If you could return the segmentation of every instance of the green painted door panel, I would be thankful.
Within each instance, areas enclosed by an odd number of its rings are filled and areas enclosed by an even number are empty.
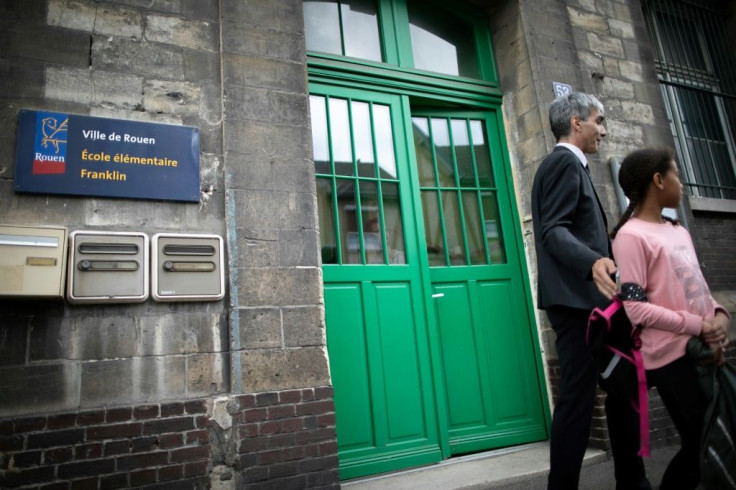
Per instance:
[[[335,392],[336,413],[340,414],[338,425],[341,447],[348,451],[376,446],[373,414],[371,408],[371,392],[367,342],[363,313],[361,288],[358,283],[325,287],[325,300],[327,305],[340,305],[340,307],[326,307],[326,323],[331,326],[328,331],[328,349],[330,353],[331,373],[333,385],[341,388]]]
[[[353,284],[325,284],[327,340],[335,398],[341,477],[348,478],[435,462],[441,459],[426,350],[426,341],[422,340],[412,308],[412,291],[409,283],[362,282]]]
[[[508,175],[501,154],[500,128],[497,111],[473,112],[429,110],[413,110],[412,116],[415,156],[419,167],[422,208],[431,285],[434,295],[437,342],[441,360],[450,453],[459,454],[546,439],[546,412],[536,356],[536,339],[524,285],[520,236],[515,226]]]

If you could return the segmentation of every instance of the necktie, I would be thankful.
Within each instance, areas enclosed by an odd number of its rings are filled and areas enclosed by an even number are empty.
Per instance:
[[[589,165],[584,165],[584,169],[586,173],[587,173],[589,177],[591,177],[591,173],[590,170]]]

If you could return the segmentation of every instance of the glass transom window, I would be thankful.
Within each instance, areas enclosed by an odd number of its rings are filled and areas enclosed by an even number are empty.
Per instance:
[[[411,40],[415,68],[457,76],[480,78],[474,38],[473,27],[457,18],[449,17],[439,9],[433,7],[425,2],[411,1],[408,6]]]
[[[304,0],[304,9],[306,44],[308,50],[347,56],[375,61],[382,61],[376,2],[372,0]]]

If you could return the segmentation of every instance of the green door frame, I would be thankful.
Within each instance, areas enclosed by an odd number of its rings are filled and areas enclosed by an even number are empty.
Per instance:
[[[493,111],[500,136],[500,146],[489,145],[492,161],[501,163],[504,175],[497,175],[497,186],[507,188],[505,195],[511,218],[504,225],[505,241],[515,245],[524,298],[525,308],[533,346],[536,371],[547,431],[551,421],[544,369],[536,326],[536,320],[522,233],[512,174],[501,109],[503,95],[498,86],[490,39],[484,15],[470,8],[453,5],[453,9],[474,26],[474,33],[482,79],[456,77],[414,69],[409,33],[406,0],[378,0],[380,21],[379,26],[383,42],[384,63],[310,52],[307,57],[308,77],[310,91],[324,91],[326,87],[339,88],[341,92],[349,94],[351,90],[398,95],[401,101],[402,124],[393,128],[395,133],[401,131],[401,139],[406,142],[412,141],[411,110],[413,105],[442,106],[463,112],[478,111]],[[406,243],[407,247],[416,247],[420,263],[420,278],[423,291],[423,308],[427,324],[432,374],[437,380],[442,378],[439,341],[435,327],[437,319],[431,296],[432,287],[426,248],[419,240],[425,233],[422,219],[415,219],[413,223],[404,222],[405,227],[414,226],[415,230],[408,234],[416,241],[412,244]],[[444,459],[451,456],[444,388],[435,385],[435,403],[441,452]],[[422,206],[419,192],[414,192],[410,203],[402,203],[402,207],[410,206],[412,214],[406,216],[420,217]],[[408,177],[414,185],[419,181],[416,166],[410,163]],[[413,163],[413,150],[409,150],[408,160]],[[443,5],[439,0],[429,0],[436,5]]]

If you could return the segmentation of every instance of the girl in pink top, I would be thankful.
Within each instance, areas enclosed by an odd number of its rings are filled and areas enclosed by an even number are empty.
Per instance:
[[[722,346],[727,345],[729,317],[725,309],[715,302],[702,275],[689,232],[677,223],[662,217],[663,208],[678,208],[682,195],[682,188],[672,149],[641,149],[628,155],[622,163],[618,180],[630,202],[619,223],[612,232],[613,252],[619,271],[621,283],[633,283],[641,287],[646,296],[646,302],[624,301],[624,307],[633,325],[641,325],[642,356],[647,375],[647,385],[656,387],[681,437],[682,447],[669,464],[662,481],[661,489],[695,489],[699,482],[699,443],[706,403],[701,391],[694,364],[685,356],[686,345],[691,336],[700,336],[714,348],[716,362],[723,362]]]

